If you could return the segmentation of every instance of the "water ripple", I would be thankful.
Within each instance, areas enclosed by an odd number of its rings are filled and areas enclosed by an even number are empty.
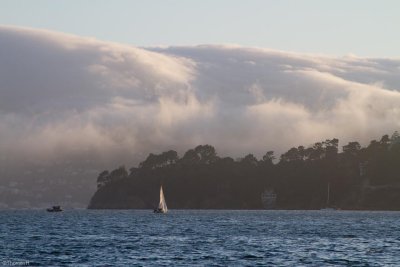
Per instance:
[[[360,212],[276,211],[173,211],[165,215],[156,215],[148,211],[90,211],[82,210],[51,214],[41,211],[0,211],[0,264],[6,262],[29,261],[30,266],[189,266],[362,266],[400,266],[400,212]]]

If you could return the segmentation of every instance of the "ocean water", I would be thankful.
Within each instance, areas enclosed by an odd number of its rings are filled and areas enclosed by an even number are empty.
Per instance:
[[[172,210],[167,214],[154,214],[149,210],[102,211],[90,210],[66,211],[59,213],[49,213],[45,211],[0,211],[0,265],[7,266],[400,266],[400,212],[309,211],[212,211]]]

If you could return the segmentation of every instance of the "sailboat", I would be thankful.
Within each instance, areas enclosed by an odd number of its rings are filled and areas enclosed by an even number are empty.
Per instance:
[[[168,210],[165,199],[162,186],[160,188],[160,199],[158,207],[155,210],[154,208],[154,213],[167,213],[168,211]]]
[[[321,209],[321,210],[326,211],[331,211],[336,210],[335,208],[330,206],[330,183],[328,183],[327,199],[326,203],[326,207]]]

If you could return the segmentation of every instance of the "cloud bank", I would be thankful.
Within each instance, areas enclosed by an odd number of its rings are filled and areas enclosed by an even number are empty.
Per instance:
[[[83,154],[108,160],[121,159],[128,156],[144,157],[148,152],[157,152],[171,148],[181,151],[203,143],[213,144],[223,154],[238,156],[247,151],[260,155],[269,150],[283,151],[294,145],[309,144],[327,138],[339,137],[343,142],[354,140],[368,140],[400,128],[400,59],[361,58],[353,56],[333,57],[300,54],[256,48],[205,45],[192,47],[140,48],[43,30],[1,26],[0,31],[0,148],[3,158],[46,160]]]

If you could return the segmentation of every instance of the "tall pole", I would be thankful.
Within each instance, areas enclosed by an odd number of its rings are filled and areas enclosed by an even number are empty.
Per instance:
[[[329,207],[330,193],[330,185],[328,182],[328,188],[327,201],[326,205],[327,203],[327,207]]]

